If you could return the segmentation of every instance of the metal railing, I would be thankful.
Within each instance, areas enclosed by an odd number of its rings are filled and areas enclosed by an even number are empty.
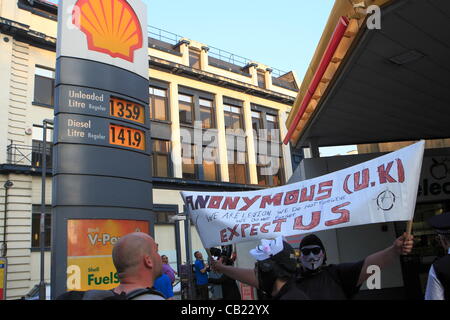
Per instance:
[[[148,36],[155,39],[169,43],[173,45],[176,45],[183,37],[174,33],[158,28],[152,26],[148,26],[147,30],[148,32]]]
[[[288,72],[284,71],[280,70],[281,69],[271,68],[272,70],[272,76],[276,78],[280,77],[281,76],[286,74]]]
[[[11,144],[7,146],[7,164],[29,166],[39,168],[42,166],[43,155],[42,154],[42,145],[40,144],[31,146],[15,144]],[[52,168],[52,148],[50,143],[47,143],[46,150],[46,154],[47,168]]]
[[[208,46],[209,50],[208,54],[213,57],[220,60],[242,67],[244,67],[249,64],[251,60],[232,53],[210,46]]]
[[[208,45],[209,50],[208,55],[222,61],[236,65],[242,68],[248,65],[251,61],[250,59],[240,56],[218,48],[214,47]],[[184,37],[168,31],[152,26],[148,25],[147,32],[148,30],[148,36],[154,39],[165,42],[175,45]],[[272,76],[279,77],[287,73],[287,72],[272,67]]]

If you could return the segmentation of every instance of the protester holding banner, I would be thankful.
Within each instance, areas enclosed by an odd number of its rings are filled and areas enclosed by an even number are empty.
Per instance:
[[[300,260],[302,264],[297,283],[298,287],[304,291],[311,299],[320,300],[331,300],[351,299],[358,292],[361,285],[370,275],[367,271],[369,266],[376,265],[381,269],[395,262],[400,255],[410,253],[413,246],[413,236],[405,234],[395,240],[392,246],[369,256],[364,260],[354,263],[326,264],[326,251],[324,246],[320,239],[314,234],[306,236],[300,243],[300,247],[301,255]]]
[[[372,265],[376,265],[382,268],[392,264],[400,255],[410,253],[413,246],[413,236],[405,234],[395,240],[392,246],[371,255],[361,261],[354,263],[346,263],[326,266],[326,251],[320,239],[314,235],[310,235],[304,238],[299,248],[304,251],[301,258],[302,266],[298,271],[299,277],[296,282],[296,286],[302,294],[313,300],[335,300],[350,299],[358,292],[361,284],[371,275],[367,273],[367,268]],[[252,269],[236,268],[223,265],[222,261],[212,262],[212,268],[242,282],[258,288],[259,286],[258,278],[255,274]],[[292,295],[289,295],[289,299],[294,299]]]
[[[295,277],[297,266],[294,249],[285,241],[284,242],[281,236],[273,240],[261,240],[261,244],[249,252],[257,260],[254,272],[257,284],[257,288],[264,293],[266,297],[272,300],[309,300],[305,293],[296,286]]]
[[[413,220],[425,143],[421,141],[399,150],[336,172],[278,187],[246,192],[181,192],[188,213],[195,227],[205,248],[228,245],[242,242],[313,233],[326,230],[370,224]],[[408,234],[403,235],[394,241],[392,246],[369,256],[362,261],[351,266],[350,270],[345,271],[349,266],[343,265],[337,268],[334,273],[341,274],[352,274],[349,281],[347,275],[338,280],[338,290],[329,296],[320,294],[328,289],[322,285],[311,298],[322,299],[341,299],[351,297],[368,277],[367,268],[373,264],[382,268],[394,262],[401,255],[412,251],[412,237],[408,229]],[[257,280],[252,269],[248,270],[224,266],[219,262],[213,262],[218,271],[257,288]],[[313,259],[310,263],[318,271],[331,268],[321,268],[325,259],[320,263]],[[318,279],[327,273],[318,272],[320,277],[314,276],[310,279]],[[312,275],[307,272],[302,272],[303,279]],[[322,248],[324,258],[326,249]],[[318,251],[310,246],[311,251]]]
[[[429,224],[436,229],[441,245],[445,251],[445,255],[434,262],[431,267],[429,273],[425,295],[425,300],[450,300],[450,211],[433,217],[429,220]]]

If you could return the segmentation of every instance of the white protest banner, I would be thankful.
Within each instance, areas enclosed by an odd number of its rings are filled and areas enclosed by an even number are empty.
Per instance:
[[[424,140],[410,146],[349,168],[315,178],[279,187],[247,192],[180,192],[205,248],[267,238],[274,238],[280,235],[287,236],[315,232],[323,230],[367,224],[394,221],[407,221],[412,219],[415,207],[424,149]]]

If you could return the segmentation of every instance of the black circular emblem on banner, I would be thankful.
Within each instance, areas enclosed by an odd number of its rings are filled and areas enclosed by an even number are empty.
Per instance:
[[[395,194],[388,190],[385,190],[378,195],[376,200],[378,208],[384,211],[388,211],[392,209],[394,205],[396,198]]]

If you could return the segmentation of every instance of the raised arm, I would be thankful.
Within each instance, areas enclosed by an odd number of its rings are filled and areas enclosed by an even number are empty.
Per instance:
[[[413,245],[413,236],[409,234],[405,233],[395,240],[392,246],[368,256],[365,260],[359,277],[358,285],[361,285],[371,275],[367,273],[368,267],[372,265],[376,265],[382,269],[394,263],[398,259],[400,255],[404,255],[408,254],[412,251]]]
[[[231,266],[224,265],[222,262],[222,259],[215,261],[211,261],[211,267],[218,272],[224,274],[233,279],[257,288],[258,288],[258,282],[255,273],[253,269],[242,268],[238,268]]]

